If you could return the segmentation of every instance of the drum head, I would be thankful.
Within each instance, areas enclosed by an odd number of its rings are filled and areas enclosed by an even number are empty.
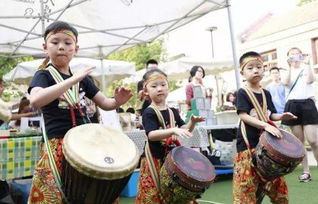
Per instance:
[[[263,136],[266,141],[271,147],[272,149],[286,157],[293,158],[291,159],[303,158],[305,154],[305,151],[303,145],[297,137],[283,130],[280,130],[283,136],[282,138],[278,138],[272,135],[268,132],[264,132]]]
[[[178,168],[180,170],[184,173],[189,177],[197,181],[205,182],[209,181],[213,181],[215,177],[215,169],[213,165],[211,163],[205,156],[198,152],[189,148],[181,146],[177,147],[176,147],[172,150],[171,155],[173,161]]]
[[[80,172],[88,176],[100,179],[110,179],[108,180],[119,179],[128,176],[137,166],[139,159],[139,153],[137,148],[133,141],[128,138],[123,132],[104,125],[96,124],[84,124],[70,129],[66,134],[63,141],[63,153],[68,163]]]

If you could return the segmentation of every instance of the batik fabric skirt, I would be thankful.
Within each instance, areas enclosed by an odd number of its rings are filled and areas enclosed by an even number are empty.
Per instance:
[[[262,179],[257,174],[252,166],[252,160],[251,155],[247,149],[245,151],[237,153],[235,157],[234,163],[233,184],[233,190],[234,204],[240,204],[244,203],[248,204],[252,204],[256,203],[257,199],[258,199],[256,193],[258,189],[259,185],[263,186],[265,195],[269,196],[272,203],[283,204],[288,203],[288,191],[287,184],[284,177],[279,177],[271,181],[268,181],[264,183]],[[255,153],[255,149],[253,149],[252,152],[253,156]]]

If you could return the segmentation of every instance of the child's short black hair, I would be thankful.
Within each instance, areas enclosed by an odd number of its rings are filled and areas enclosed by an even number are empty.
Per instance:
[[[250,57],[261,57],[261,55],[259,53],[252,51],[248,52],[247,52],[243,54],[240,58],[239,63],[240,61],[240,65],[242,65],[242,63],[243,63],[245,58]]]
[[[280,69],[277,67],[271,67],[269,70],[270,73],[272,70],[278,70],[276,71],[280,72]]]
[[[135,112],[134,108],[130,107],[125,111],[133,114],[135,114]]]
[[[201,68],[203,72],[203,79],[205,76],[205,69],[204,71],[203,67],[195,65],[195,66],[192,67],[190,71],[191,78],[192,77],[194,77],[199,68]]]
[[[78,31],[72,26],[65,22],[61,21],[56,21],[52,23],[46,28],[43,38],[44,37],[45,42],[46,40],[46,38],[49,33],[53,31],[53,32],[57,32],[62,30],[66,30],[70,31],[75,35],[76,39],[77,42],[78,36]]]
[[[154,64],[158,65],[158,62],[156,60],[152,59],[151,59],[147,61],[146,66],[147,68],[149,64]]]

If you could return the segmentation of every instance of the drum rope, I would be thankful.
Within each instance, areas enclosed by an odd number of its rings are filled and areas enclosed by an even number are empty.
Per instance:
[[[48,138],[46,132],[44,120],[43,113],[41,115],[42,130],[44,141],[45,145],[49,160],[49,162],[53,175],[57,185],[58,189],[60,192],[62,196],[63,201],[67,204],[69,204],[69,202],[66,197],[63,190],[62,185],[63,185],[57,168],[51,148],[49,144]]]
[[[149,145],[149,141],[147,141],[145,149],[146,160],[149,166],[151,176],[157,189],[159,193],[160,198],[163,199],[161,194],[160,185],[160,181],[159,174],[156,168],[154,159],[153,158],[150,149]],[[155,112],[159,121],[159,122],[163,129],[165,129],[167,128],[164,121],[163,117],[161,113],[158,109],[158,108],[153,105],[148,106],[153,109]],[[170,123],[170,126],[171,128],[175,126],[175,120],[174,115],[171,109],[168,107]],[[176,140],[175,136],[172,136],[172,140]]]
[[[274,126],[276,125],[270,120],[269,119],[266,114],[267,112],[267,102],[265,94],[263,89],[261,89],[261,90],[263,105],[262,107],[252,91],[248,88],[246,87],[242,89],[244,89],[253,106],[255,109],[259,119],[260,120],[264,122],[268,123]],[[261,203],[265,195],[265,190],[266,192],[268,182],[260,175],[259,175],[263,183],[263,185],[258,187],[257,194],[257,203]],[[241,119],[241,129],[242,135],[246,145],[251,158],[253,157],[249,142],[247,136],[246,128],[245,124]],[[251,166],[255,168],[256,168],[253,163],[254,162],[251,162]]]
[[[79,83],[77,83],[72,86],[72,89],[67,89],[66,92],[63,93],[64,97],[70,105],[74,106],[74,108],[79,101]],[[64,81],[64,80],[60,74],[53,66],[48,66],[50,67],[46,68],[48,70],[55,81],[56,83],[60,83]]]
[[[79,112],[83,120],[84,125],[85,124],[90,122],[88,116],[86,120],[85,115],[80,107],[79,103],[80,99],[79,94],[79,82],[72,86],[72,89],[67,89],[63,94],[64,97],[68,103],[70,107],[69,108],[72,121],[72,126],[75,127],[76,125],[74,109],[77,109]],[[49,71],[54,80],[57,84],[63,82],[64,80],[63,78],[57,70],[51,65],[45,69]]]

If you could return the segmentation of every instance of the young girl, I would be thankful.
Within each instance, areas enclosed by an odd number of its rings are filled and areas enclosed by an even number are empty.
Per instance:
[[[64,22],[56,21],[48,26],[45,32],[43,48],[47,55],[47,59],[42,66],[43,70],[39,70],[34,76],[29,88],[30,98],[31,105],[36,108],[41,108],[44,118],[46,130],[49,146],[53,155],[54,162],[60,175],[62,171],[62,157],[63,159],[62,144],[63,138],[66,132],[73,127],[88,122],[83,104],[84,96],[90,98],[96,105],[105,110],[115,109],[128,101],[131,96],[131,91],[121,87],[116,89],[114,97],[111,99],[104,96],[87,76],[92,72],[94,68],[86,68],[74,74],[70,69],[69,64],[72,59],[78,50],[77,39],[78,33],[75,28]],[[34,174],[28,203],[63,203],[62,193],[61,193],[54,177],[56,177],[56,172],[51,170],[48,154],[43,144],[40,159],[35,170]],[[51,63],[46,65],[49,60]]]
[[[169,88],[168,86],[167,75],[158,69],[154,69],[147,72],[144,76],[144,87],[143,91],[146,96],[150,98],[152,102],[150,106],[146,108],[142,116],[143,125],[148,137],[148,143],[145,150],[146,152],[148,147],[151,153],[151,158],[144,156],[141,158],[140,177],[138,187],[138,193],[136,199],[136,204],[153,203],[151,204],[161,203],[165,203],[158,190],[158,184],[153,177],[155,173],[159,178],[159,172],[167,153],[167,148],[164,143],[164,141],[174,135],[178,137],[189,138],[192,136],[191,132],[197,122],[205,121],[203,117],[193,116],[187,125],[181,118],[177,110],[173,108],[169,108],[166,104],[166,100]],[[152,169],[148,162],[154,163],[154,169]],[[159,119],[163,117],[163,121]],[[175,123],[171,122],[175,120]]]

